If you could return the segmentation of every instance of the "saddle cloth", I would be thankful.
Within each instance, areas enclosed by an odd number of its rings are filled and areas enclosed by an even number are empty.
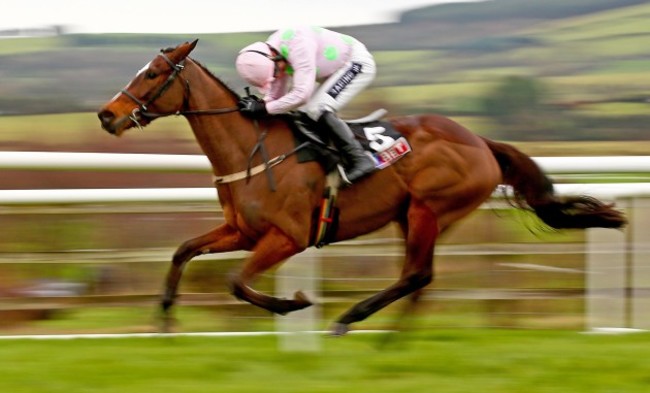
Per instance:
[[[377,120],[376,116],[371,115],[359,120],[351,120],[346,122],[364,149],[374,158],[376,169],[382,169],[388,167],[411,151],[411,147],[405,137],[394,128],[390,122]],[[327,132],[317,123],[303,115],[298,117],[293,117],[294,131],[297,145],[308,141],[312,144],[298,152],[299,161],[303,162],[316,160],[322,165],[325,171],[329,173],[341,160],[340,154],[333,148],[329,144]],[[378,111],[376,113],[386,113]]]

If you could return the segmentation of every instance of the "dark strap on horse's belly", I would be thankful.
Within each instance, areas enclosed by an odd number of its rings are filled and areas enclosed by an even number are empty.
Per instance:
[[[307,162],[314,161],[318,162],[326,173],[331,172],[341,160],[340,154],[325,144],[316,132],[309,130],[301,130],[294,122],[292,129],[294,136],[294,142],[296,147],[302,144],[306,146],[297,151],[298,162],[302,163]]]

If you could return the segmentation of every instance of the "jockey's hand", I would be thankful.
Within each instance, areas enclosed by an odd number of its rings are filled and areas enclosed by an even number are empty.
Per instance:
[[[241,114],[249,118],[259,118],[268,115],[264,101],[254,96],[241,98],[238,104]]]

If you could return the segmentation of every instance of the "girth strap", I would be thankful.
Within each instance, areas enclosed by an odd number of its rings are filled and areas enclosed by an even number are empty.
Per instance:
[[[215,185],[225,184],[249,178],[270,169],[275,166],[283,162],[287,158],[302,149],[308,146],[310,142],[304,142],[287,153],[273,158],[269,160],[265,160],[265,162],[254,167],[228,175],[220,176],[215,176],[213,179]]]

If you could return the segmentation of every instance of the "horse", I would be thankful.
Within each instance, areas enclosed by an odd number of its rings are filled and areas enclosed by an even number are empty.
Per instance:
[[[159,306],[163,316],[169,318],[184,268],[192,258],[204,254],[244,250],[249,251],[242,265],[228,275],[229,290],[234,297],[274,313],[283,315],[313,305],[300,290],[291,298],[277,298],[254,289],[254,283],[261,274],[315,244],[313,230],[318,221],[312,213],[318,208],[328,183],[326,170],[316,161],[300,162],[296,156],[291,120],[281,116],[269,116],[255,121],[244,116],[237,110],[240,96],[198,61],[189,56],[199,39],[162,50],[120,91],[97,112],[103,130],[117,136],[134,127],[142,128],[159,117],[181,115],[186,118],[201,149],[211,164],[218,196],[224,215],[224,223],[204,234],[183,242],[173,254]],[[346,334],[354,323],[361,321],[401,298],[407,297],[414,303],[434,278],[434,249],[439,236],[490,198],[499,184],[511,187],[510,200],[515,207],[532,212],[546,225],[556,229],[601,227],[622,228],[627,223],[624,214],[610,205],[588,196],[559,196],[554,193],[553,183],[531,158],[513,146],[477,135],[451,119],[440,115],[426,114],[390,117],[386,120],[409,141],[412,151],[389,167],[375,172],[350,186],[339,188],[336,201],[339,225],[330,242],[348,240],[380,229],[390,223],[397,223],[404,237],[404,260],[398,280],[383,290],[352,306],[333,323],[330,333],[337,336]]]

